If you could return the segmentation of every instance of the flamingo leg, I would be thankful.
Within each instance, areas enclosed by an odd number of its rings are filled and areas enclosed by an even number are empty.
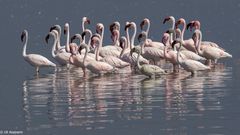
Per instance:
[[[39,73],[39,67],[36,67],[36,72]]]

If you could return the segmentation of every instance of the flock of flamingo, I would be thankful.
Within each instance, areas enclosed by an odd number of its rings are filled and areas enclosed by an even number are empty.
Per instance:
[[[49,44],[49,37],[54,39],[52,50],[52,57],[55,59],[59,66],[67,66],[69,68],[74,66],[82,68],[84,75],[89,71],[95,74],[115,73],[119,69],[129,67],[132,71],[136,71],[149,77],[154,77],[158,75],[163,75],[169,73],[169,71],[174,72],[178,72],[183,69],[189,72],[193,75],[198,71],[209,70],[216,64],[218,59],[225,58],[231,58],[232,56],[217,44],[209,41],[202,41],[202,33],[200,29],[200,22],[196,20],[186,24],[185,20],[181,18],[176,22],[174,16],[169,16],[164,19],[163,24],[169,22],[173,25],[163,34],[161,42],[157,41],[152,41],[148,36],[150,25],[150,20],[146,18],[140,23],[141,32],[137,38],[139,44],[135,45],[135,38],[137,30],[136,22],[126,22],[124,29],[127,35],[120,37],[120,23],[116,21],[110,25],[111,38],[113,42],[111,45],[103,45],[104,31],[104,26],[101,22],[96,25],[96,33],[92,34],[91,30],[85,28],[85,24],[90,24],[90,20],[86,17],[82,17],[82,26],[83,32],[80,34],[76,34],[70,38],[69,25],[67,22],[64,26],[64,34],[67,38],[64,46],[61,42],[61,25],[55,25],[51,27],[49,32],[45,39],[46,43]],[[28,34],[27,30],[24,30],[21,35],[21,39],[24,44],[22,55],[27,62],[36,68],[36,72],[38,73],[40,67],[45,67],[49,66],[56,67],[56,64],[52,62],[42,55],[36,54],[26,54],[26,47],[28,43]],[[164,61],[172,63],[172,69],[167,71],[161,68],[160,61]],[[190,29],[192,31],[193,27],[195,29],[191,39],[184,39],[184,33],[186,29]],[[132,35],[130,38],[129,30],[134,30]],[[183,25],[182,30],[178,29],[179,25]],[[75,40],[79,41],[79,45],[73,42]]]

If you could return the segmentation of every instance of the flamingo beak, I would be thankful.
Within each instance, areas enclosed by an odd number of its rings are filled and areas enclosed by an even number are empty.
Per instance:
[[[177,44],[179,42],[175,40],[172,42],[172,48],[174,48],[175,44]]]
[[[168,17],[164,19],[163,24],[164,24],[171,19]]]
[[[23,32],[22,31],[21,38],[22,43],[24,38],[25,37],[25,33]]]
[[[83,48],[81,45],[78,50],[78,51],[81,56],[81,52]]]
[[[64,36],[67,32],[66,28],[65,27],[64,30]]]
[[[85,31],[81,34],[82,38],[84,38],[86,34],[86,32]]]
[[[127,24],[125,27],[125,32],[131,25],[131,24]]]
[[[54,27],[51,27],[49,31],[51,32],[52,30],[56,29],[56,26],[52,26]]]
[[[45,41],[48,45],[48,41],[50,37],[49,33],[45,38]]]
[[[191,32],[194,24],[192,22],[191,21],[188,25],[187,23],[187,30],[189,27]]]
[[[72,44],[73,40],[77,39],[76,38],[76,35],[74,35],[73,38],[72,36],[70,41]]]

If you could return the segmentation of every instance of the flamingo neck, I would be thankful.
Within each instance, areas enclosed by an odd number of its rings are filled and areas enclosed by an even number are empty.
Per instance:
[[[169,39],[170,45],[173,41],[174,39],[175,41],[175,33],[170,33],[170,41]],[[174,30],[175,28],[175,19],[174,18],[170,19],[172,20],[172,25],[171,29],[175,32]]]
[[[70,52],[69,41],[69,27],[67,27],[67,33],[66,46],[65,50],[66,48],[66,52]]]
[[[136,26],[134,24],[134,32],[131,39],[131,46],[130,44],[131,48],[130,49],[134,48],[134,41],[136,34]]]
[[[23,52],[22,53],[23,57],[26,57],[27,56],[26,51],[26,49],[28,41],[28,34],[26,32],[26,38],[24,43]]]
[[[150,26],[150,22],[147,22],[147,31],[146,29],[147,36],[149,34]]]
[[[82,21],[82,32],[86,31],[85,30],[85,23],[83,19]]]
[[[117,35],[115,37],[114,46],[119,46],[119,38],[120,36],[118,32]]]
[[[138,69],[141,69],[142,66],[141,66],[139,61],[140,57],[140,52],[138,52],[137,61],[137,65]]]
[[[199,35],[199,39],[196,41],[197,51],[201,56],[203,53],[201,49],[200,50],[202,39],[202,35],[200,31]]]
[[[131,51],[132,47],[130,44],[130,42],[129,31],[127,27],[126,32],[127,44],[126,42],[127,46],[127,49],[128,47]]]
[[[186,28],[186,22],[184,20],[183,24],[183,28],[181,34],[181,39],[184,43],[184,35]]]
[[[180,64],[183,62],[181,58],[179,58],[180,56],[180,49],[182,45],[180,42],[180,46],[177,51],[177,62]]]
[[[127,45],[126,41],[123,46],[123,48],[121,52],[119,57],[121,58],[126,50]]]
[[[85,51],[86,49],[83,60],[83,64],[85,67],[85,63],[88,51],[87,52],[87,47],[85,46],[84,45]]]
[[[59,32],[57,38],[57,43],[56,50],[57,50],[61,48],[60,37],[61,39],[61,27],[59,27]]]
[[[55,58],[56,57],[55,50],[58,39],[57,39],[56,35],[53,34],[54,40],[53,47],[52,48],[52,52],[51,52],[53,57]]]

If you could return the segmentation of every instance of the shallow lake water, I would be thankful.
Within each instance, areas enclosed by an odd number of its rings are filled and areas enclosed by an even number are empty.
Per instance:
[[[239,106],[240,100],[240,68],[239,39],[240,21],[240,2],[236,0],[231,1],[220,1],[216,0],[196,2],[188,0],[159,1],[155,0],[149,1],[101,1],[79,1],[75,0],[67,2],[51,1],[46,0],[38,1],[25,0],[21,1],[12,1],[0,0],[0,11],[1,21],[0,30],[1,48],[0,59],[2,63],[0,67],[0,135],[11,131],[15,131],[21,134],[36,134],[63,135],[67,134],[96,135],[100,134],[105,135],[155,135],[159,134],[170,135],[204,134],[211,135],[239,134],[240,110]],[[69,22],[71,35],[81,32],[81,17],[86,16],[91,19],[90,29],[94,32],[96,23],[102,22],[106,28],[104,43],[111,43],[108,25],[117,20],[122,24],[128,21],[135,21],[139,27],[141,20],[146,17],[151,20],[150,37],[155,40],[161,41],[162,33],[168,29],[169,25],[162,24],[163,19],[171,14],[177,19],[181,17],[185,18],[187,22],[197,19],[201,21],[201,27],[203,34],[203,39],[216,42],[234,56],[232,59],[220,60],[218,65],[209,71],[198,72],[194,77],[182,69],[179,73],[172,73],[153,79],[149,79],[145,76],[137,73],[131,73],[128,68],[121,70],[117,73],[100,76],[89,74],[84,78],[81,68],[71,68],[59,67],[56,71],[52,68],[43,68],[37,76],[35,73],[35,69],[22,59],[22,44],[20,40],[20,34],[25,29],[29,31],[28,53],[39,53],[54,61],[51,55],[51,45],[46,45],[44,39],[50,27],[56,24],[64,25],[64,23]],[[185,38],[191,38],[192,32],[186,31]],[[123,29],[123,24],[120,33],[124,34]],[[66,42],[64,37],[61,42]],[[169,70],[167,65],[164,69]]]

